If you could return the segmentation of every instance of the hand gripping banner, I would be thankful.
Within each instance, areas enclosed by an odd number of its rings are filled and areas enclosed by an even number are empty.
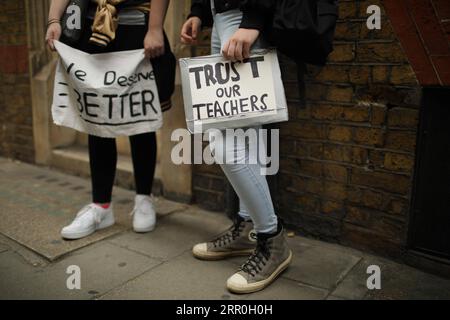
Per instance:
[[[150,60],[145,58],[143,49],[109,53],[93,54],[88,54],[70,47],[60,42],[55,41],[55,46],[60,57],[56,71],[52,109],[53,120],[56,124],[72,128],[95,136],[108,137],[126,136],[155,131],[162,126],[162,115],[154,73]]]

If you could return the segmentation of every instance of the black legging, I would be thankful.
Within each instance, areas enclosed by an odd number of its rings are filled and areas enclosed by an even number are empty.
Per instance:
[[[105,138],[89,135],[89,152],[92,187],[92,195],[94,203],[107,203],[111,202],[112,191],[115,175],[117,160],[116,140],[113,138]],[[151,194],[156,163],[157,145],[155,132],[150,132],[131,136],[129,137],[132,157],[136,190],[136,194],[149,195]]]

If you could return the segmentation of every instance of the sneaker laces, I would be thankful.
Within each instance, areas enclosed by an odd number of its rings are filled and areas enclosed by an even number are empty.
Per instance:
[[[240,268],[244,272],[251,275],[253,278],[257,274],[262,270],[262,266],[266,266],[266,262],[270,256],[270,252],[267,244],[267,240],[258,240],[257,246],[253,253],[248,259]]]
[[[234,240],[238,237],[242,231],[244,227],[244,221],[239,221],[241,222],[235,222],[234,225],[229,228],[225,233],[214,240],[212,242],[215,248],[216,247],[221,247],[226,245]]]
[[[102,218],[98,210],[95,209],[98,209],[94,207],[97,205],[93,204],[89,204],[84,207],[77,213],[76,218],[80,218],[81,217],[92,210],[93,212],[94,210],[93,216],[94,214],[94,219],[97,224],[101,222]]]

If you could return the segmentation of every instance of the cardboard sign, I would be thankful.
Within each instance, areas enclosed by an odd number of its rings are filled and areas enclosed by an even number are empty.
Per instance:
[[[162,115],[154,73],[150,60],[145,58],[143,49],[101,54],[88,54],[70,47],[59,42],[54,43],[60,57],[56,71],[52,109],[52,113],[55,124],[72,128],[93,135],[103,137],[116,137],[122,135],[126,136],[155,131],[162,126]]]
[[[254,52],[250,58],[240,62],[232,62],[224,59],[221,55],[217,55],[180,59],[184,103],[187,125],[191,133],[203,132],[210,128],[219,129],[248,127],[268,123],[279,122],[288,120],[287,106],[276,50],[260,50]]]

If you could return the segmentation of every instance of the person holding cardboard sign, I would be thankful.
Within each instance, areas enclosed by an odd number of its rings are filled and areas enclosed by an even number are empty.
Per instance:
[[[130,88],[134,84],[154,77],[162,110],[170,106],[170,98],[174,90],[175,68],[176,62],[163,28],[164,20],[170,0],[152,0],[150,9],[150,0],[80,0],[87,11],[75,10],[73,19],[67,19],[69,0],[52,0],[49,15],[46,40],[50,49],[55,50],[55,41],[60,39],[62,33],[66,29],[68,20],[82,19],[80,32],[72,32],[61,40],[74,48],[89,54],[106,54],[124,51],[143,49],[146,59],[151,59],[152,73],[140,73],[125,77],[112,71],[105,73],[104,87],[115,83],[119,86]],[[100,229],[114,225],[114,217],[111,202],[112,192],[117,160],[116,142],[113,138],[88,134],[92,189],[92,202],[79,211],[75,219],[60,232],[64,239],[80,239]],[[135,205],[133,212],[133,227],[136,232],[148,232],[154,229],[156,216],[151,197],[152,187],[156,163],[156,135],[153,129],[146,128],[144,133],[129,135],[136,187]],[[118,97],[114,95],[106,95],[102,105],[109,106],[110,114],[114,113],[111,106],[121,107],[119,114],[137,116],[152,108],[153,94],[150,90],[138,92],[131,89]],[[78,94],[78,102],[84,98],[83,111],[92,118],[96,117],[95,111],[101,104],[88,104],[88,98],[98,94],[94,92]],[[69,65],[66,71],[72,73],[82,82],[87,72],[78,70],[77,66]],[[99,125],[117,125],[117,123],[99,123]]]
[[[226,140],[218,139],[214,135],[209,137],[214,143],[214,156],[217,162],[222,163],[221,167],[238,195],[240,200],[240,208],[238,216],[232,227],[217,238],[212,241],[195,245],[193,249],[193,255],[199,259],[208,260],[216,260],[234,256],[251,254],[248,260],[241,266],[240,270],[227,280],[227,288],[231,291],[237,293],[248,293],[260,290],[269,285],[291,263],[292,253],[287,244],[283,228],[275,213],[267,181],[261,173],[261,163],[250,164],[248,160],[249,154],[249,146],[245,139],[228,144]],[[191,9],[191,13],[181,30],[181,41],[187,44],[192,44],[196,42],[201,26],[213,25],[211,44],[212,54],[222,53],[225,58],[234,61],[241,61],[250,57],[252,49],[268,47],[261,34],[267,19],[270,14],[269,9],[273,0],[194,0]],[[215,68],[211,68],[210,75],[213,81],[220,81],[214,78],[214,72]],[[228,162],[230,156],[237,161]],[[227,158],[227,162],[223,162],[224,154]],[[259,126],[251,129],[260,130]]]

